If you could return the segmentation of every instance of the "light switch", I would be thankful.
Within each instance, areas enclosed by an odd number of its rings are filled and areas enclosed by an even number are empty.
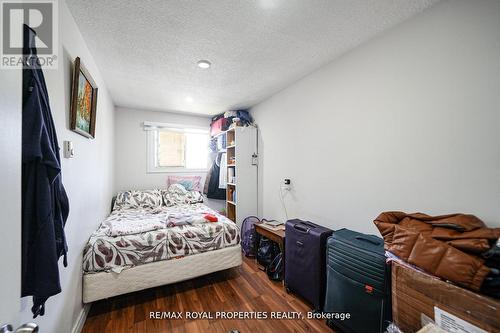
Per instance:
[[[74,156],[74,152],[73,145],[71,141],[64,141],[64,157],[67,158],[73,158]]]

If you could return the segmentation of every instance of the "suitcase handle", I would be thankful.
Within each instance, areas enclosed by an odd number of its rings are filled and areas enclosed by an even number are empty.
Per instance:
[[[311,229],[315,228],[318,226],[308,221],[301,221],[299,224],[307,226]]]
[[[364,241],[378,246],[382,244],[381,243],[379,240],[374,240],[365,236],[356,236],[355,238],[358,240]]]
[[[304,233],[308,233],[310,229],[305,227],[300,224],[295,224],[294,226],[294,230],[295,229],[299,231]]]

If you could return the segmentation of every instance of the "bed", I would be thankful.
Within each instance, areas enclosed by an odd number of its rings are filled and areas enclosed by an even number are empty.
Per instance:
[[[102,299],[149,288],[182,281],[217,271],[227,269],[241,265],[240,231],[236,224],[203,204],[199,196],[180,187],[170,186],[168,190],[128,191],[118,194],[111,213],[91,236],[84,250],[83,259],[83,302],[87,303]],[[207,214],[217,217],[217,222],[191,222]]]

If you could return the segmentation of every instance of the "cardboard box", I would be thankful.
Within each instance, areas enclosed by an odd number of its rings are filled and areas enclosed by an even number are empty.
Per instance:
[[[450,325],[473,325],[488,332],[500,333],[500,300],[478,294],[446,282],[400,263],[392,261],[392,296],[393,318],[394,323],[405,333],[414,333],[422,328],[422,314],[434,320],[451,321]],[[439,318],[435,318],[435,313],[440,314]],[[462,324],[460,319],[464,321]]]

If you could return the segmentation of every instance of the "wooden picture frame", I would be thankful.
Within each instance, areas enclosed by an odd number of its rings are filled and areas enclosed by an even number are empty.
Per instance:
[[[84,67],[79,57],[76,57],[74,64],[74,69],[71,93],[70,124],[70,129],[75,132],[88,138],[95,138],[95,133],[96,113],[98,88],[88,71]]]

